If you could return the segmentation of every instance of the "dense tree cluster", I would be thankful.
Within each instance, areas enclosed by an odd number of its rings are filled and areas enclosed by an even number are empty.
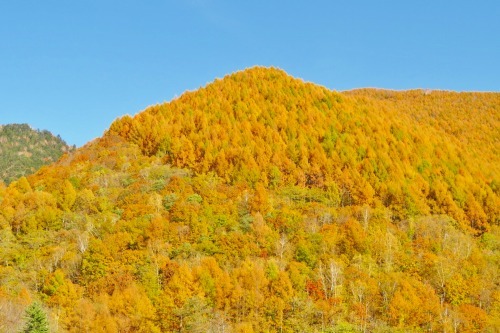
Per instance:
[[[26,326],[23,320],[24,309],[38,300],[47,311],[50,329],[60,332],[479,332],[499,329],[500,317],[498,191],[498,111],[500,96],[493,94],[465,94],[459,105],[484,107],[469,126],[470,132],[461,136],[453,133],[461,128],[444,100],[455,106],[453,93],[362,91],[337,93],[293,79],[278,70],[255,68],[229,76],[174,101],[116,121],[106,135],[32,175],[0,188],[0,331],[19,331]],[[476,113],[473,107],[462,112]]]
[[[151,107],[133,118],[127,116],[112,124],[109,133],[120,135],[139,146],[145,155],[163,157],[164,162],[200,173],[213,172],[232,184],[244,181],[254,187],[258,183],[270,188],[292,185],[320,188],[331,188],[339,194],[340,205],[381,204],[390,208],[399,219],[419,215],[446,213],[478,234],[488,230],[489,224],[498,224],[500,220],[499,181],[500,93],[462,93],[417,91],[401,92],[367,90],[339,93],[295,79],[278,70],[258,67],[231,75],[197,91],[185,94],[173,102]]]
[[[68,146],[58,135],[57,137],[48,131],[43,131],[32,129],[28,124],[9,124],[0,126],[0,180],[8,184],[14,180],[34,172],[44,165],[47,165],[56,161],[65,153],[73,150],[75,148]]]

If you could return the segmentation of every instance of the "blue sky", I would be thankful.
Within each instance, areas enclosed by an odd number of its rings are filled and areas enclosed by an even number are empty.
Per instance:
[[[188,90],[193,90],[229,73],[256,65],[277,66],[292,75],[337,90],[346,90],[361,87],[375,87],[395,89],[425,88],[464,91],[500,91],[500,1],[428,1],[359,1],[305,1],[153,0],[144,1],[114,0],[59,1],[18,0],[0,2],[0,123],[28,123],[36,128],[50,130],[70,143],[79,146],[102,134],[114,119],[125,114],[134,114],[150,105],[170,100]]]

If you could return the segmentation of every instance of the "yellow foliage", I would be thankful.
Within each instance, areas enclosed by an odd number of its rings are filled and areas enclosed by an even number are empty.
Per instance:
[[[369,89],[340,93],[290,77],[280,70],[257,67],[233,74],[168,103],[151,107],[133,117],[127,116],[114,122],[107,134],[61,159],[58,163],[0,189],[0,330],[19,331],[23,308],[30,299],[41,300],[59,332],[266,332],[375,331],[492,331],[499,325],[498,253],[500,248],[499,112],[500,94],[408,91],[402,92]]]

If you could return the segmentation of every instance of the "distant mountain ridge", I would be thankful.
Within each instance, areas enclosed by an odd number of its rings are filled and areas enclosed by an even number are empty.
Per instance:
[[[46,130],[37,130],[26,124],[7,124],[5,125],[0,125],[0,179],[7,184],[22,176],[26,176],[36,171],[42,166],[55,162],[65,153],[72,151],[75,148],[67,145],[65,141]]]

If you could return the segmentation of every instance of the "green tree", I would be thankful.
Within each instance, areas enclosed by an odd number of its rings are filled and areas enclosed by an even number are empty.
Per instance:
[[[46,314],[42,308],[41,303],[33,302],[26,310],[26,316],[27,322],[25,327],[22,332],[25,333],[49,333],[49,326]]]

